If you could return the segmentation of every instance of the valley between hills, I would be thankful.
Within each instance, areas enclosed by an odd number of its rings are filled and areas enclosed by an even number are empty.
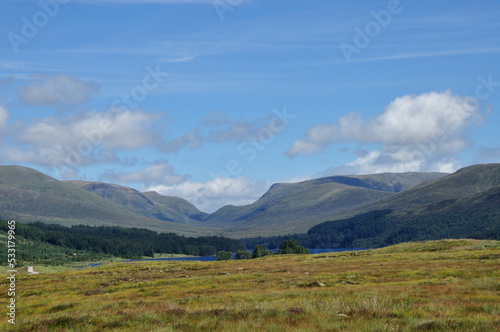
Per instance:
[[[210,214],[200,211],[185,199],[161,195],[155,192],[140,192],[134,189],[114,184],[82,181],[59,181],[33,169],[19,166],[0,166],[0,218],[28,222],[39,221],[67,226],[74,225],[117,226],[145,228],[160,232],[170,232],[186,236],[223,236],[237,239],[305,234],[322,223],[340,221],[348,224],[350,219],[374,211],[391,211],[384,215],[385,230],[363,235],[361,241],[356,234],[353,245],[367,244],[374,245],[392,244],[391,241],[382,242],[381,238],[398,238],[398,232],[407,234],[394,241],[436,239],[446,237],[465,237],[496,238],[500,230],[500,164],[485,164],[466,167],[452,174],[438,173],[389,173],[355,176],[333,176],[296,183],[274,184],[263,196],[253,203],[245,206],[225,206]],[[350,221],[359,223],[359,218]]]
[[[7,220],[16,219],[16,264],[15,331],[251,331],[258,330],[281,331],[495,331],[500,329],[499,284],[500,238],[500,163],[466,167],[452,174],[434,173],[381,174],[358,176],[335,176],[291,184],[275,184],[258,201],[246,206],[226,206],[211,214],[204,213],[182,198],[165,196],[112,184],[80,181],[59,181],[35,170],[17,166],[0,166],[0,208],[2,252],[6,252]],[[127,253],[138,258],[189,250],[213,252],[214,248],[233,251],[259,244],[270,246],[292,237],[307,247],[375,248],[367,250],[295,255],[276,254],[250,259],[211,261],[126,261],[119,254],[120,246],[129,246]],[[12,324],[5,319],[0,322],[0,329],[13,328]],[[31,274],[24,269],[31,264],[39,274]],[[90,249],[70,245],[72,241],[88,245]],[[8,268],[2,265],[1,274],[9,276]],[[102,265],[88,267],[98,258]],[[2,285],[7,286],[11,280],[3,277]]]

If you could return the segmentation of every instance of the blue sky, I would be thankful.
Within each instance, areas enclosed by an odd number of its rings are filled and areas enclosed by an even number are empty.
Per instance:
[[[181,0],[82,0],[8,1],[0,1],[0,163],[32,167],[57,178],[109,182],[186,198],[205,211],[212,211],[226,204],[242,205],[258,199],[272,183],[297,181],[336,174],[362,174],[386,172],[425,171],[451,172],[467,165],[500,161],[500,144],[498,138],[500,91],[500,40],[499,1],[411,1]]]

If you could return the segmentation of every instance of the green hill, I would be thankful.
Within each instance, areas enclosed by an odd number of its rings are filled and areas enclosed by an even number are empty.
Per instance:
[[[500,187],[495,187],[480,193],[443,201],[426,205],[418,210],[407,210],[405,216],[401,217],[401,212],[390,210],[377,210],[356,216],[348,219],[326,222],[311,228],[303,240],[310,245],[319,244],[330,247],[379,247],[402,242],[432,240],[451,238],[500,239]]]
[[[473,227],[482,234],[495,233],[497,228],[487,228],[483,220],[496,221],[497,212],[497,190],[500,185],[500,164],[487,164],[467,167],[449,175],[442,173],[389,173],[355,176],[335,176],[288,184],[275,184],[259,199],[251,204],[243,206],[226,206],[211,214],[203,213],[183,198],[161,195],[155,192],[142,193],[134,189],[107,183],[76,181],[62,182],[29,168],[14,166],[0,166],[0,218],[15,219],[22,221],[41,221],[66,225],[84,224],[95,225],[116,225],[128,227],[142,227],[165,232],[173,232],[184,235],[221,235],[234,238],[242,238],[307,233],[309,229],[326,221],[344,221],[360,214],[383,210],[392,210],[387,216],[392,230],[396,230],[402,234],[390,234],[379,229],[373,234],[365,234],[362,238],[371,239],[360,243],[370,244],[404,240],[414,225],[425,224],[428,232],[421,232],[419,227],[411,237],[415,240],[437,238],[446,233],[433,226],[440,220],[447,220],[448,226],[440,224],[441,230],[450,228],[448,234],[455,236],[471,234]]]
[[[205,227],[195,228],[185,225],[149,218],[132,212],[112,201],[68,183],[64,183],[35,170],[29,168],[17,166],[0,166],[0,218],[7,219],[14,219],[27,222],[40,221],[65,225],[85,224],[94,225],[118,225],[128,227],[142,227],[160,231],[168,231],[186,235],[214,234],[214,231]]]
[[[437,180],[429,182],[397,194],[388,199],[384,199],[374,203],[368,204],[361,209],[361,212],[366,212],[371,210],[390,209],[397,211],[411,210],[414,214],[420,211],[423,213],[429,212],[429,204],[436,203],[452,199],[456,199],[483,192],[494,187],[500,186],[500,164],[485,164],[481,165],[475,165],[463,168],[454,173]]]
[[[319,224],[311,228],[307,234],[298,234],[294,235],[302,244],[311,248],[318,247],[376,247],[411,241],[433,240],[447,238],[500,239],[500,163],[467,167],[440,179],[418,186],[368,205],[361,207],[356,215],[349,218],[340,218]],[[245,242],[250,245],[263,244],[272,247],[275,243],[289,237],[261,239],[250,239]]]
[[[237,237],[265,236],[306,232],[309,228],[334,216],[354,215],[358,209],[365,205],[394,195],[398,192],[443,177],[445,173],[405,173],[399,174],[386,173],[373,175],[353,176],[334,176],[290,184],[275,184],[258,200],[252,204],[244,206],[225,206],[207,217],[206,225],[222,227],[224,236]]]
[[[156,219],[192,225],[203,225],[199,222],[207,215],[182,198],[170,196],[164,196],[154,192],[141,193],[137,190],[130,188],[113,184],[83,181],[66,181],[66,183],[72,184],[85,190],[96,194],[119,205],[132,212],[146,217]]]

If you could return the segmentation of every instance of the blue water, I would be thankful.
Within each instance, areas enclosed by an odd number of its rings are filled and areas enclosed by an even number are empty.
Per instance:
[[[216,256],[200,256],[198,257],[190,257],[168,258],[154,258],[134,260],[125,260],[121,262],[149,261],[216,261]],[[310,254],[316,254],[332,252],[352,251],[361,250],[366,250],[359,248],[338,248],[334,249],[309,249]],[[103,264],[101,263],[96,263],[92,264],[89,264],[88,267],[93,267]],[[233,253],[233,259],[235,259],[235,253]],[[277,250],[270,250],[274,252]]]

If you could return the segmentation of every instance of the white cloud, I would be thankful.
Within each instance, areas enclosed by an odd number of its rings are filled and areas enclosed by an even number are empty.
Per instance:
[[[287,155],[292,158],[301,154],[310,154],[324,152],[327,147],[333,144],[347,142],[355,142],[361,144],[380,144],[380,149],[360,157],[355,161],[335,170],[344,173],[349,170],[354,173],[368,173],[434,170],[448,170],[459,165],[452,157],[466,147],[468,143],[465,134],[467,126],[481,117],[475,99],[470,97],[454,95],[449,90],[441,93],[435,92],[426,93],[417,96],[407,95],[396,99],[392,102],[377,116],[370,120],[366,120],[358,113],[350,113],[343,116],[334,124],[319,124],[308,129],[304,138],[294,142],[287,151]]]
[[[154,124],[160,114],[151,114],[138,111],[127,111],[119,112],[109,111],[100,113],[92,112],[81,114],[77,114],[67,118],[45,118],[29,125],[18,133],[16,140],[21,146],[9,149],[4,153],[12,162],[27,163],[46,166],[62,166],[75,167],[88,165],[98,162],[117,162],[117,150],[136,150],[149,146],[153,146],[161,141],[159,134],[154,130]]]
[[[22,141],[35,143],[40,146],[48,147],[63,143],[70,145],[75,147],[83,141],[87,141],[95,145],[102,145],[106,149],[126,149],[133,150],[141,148],[150,144],[157,140],[157,135],[149,129],[158,118],[158,114],[150,114],[137,111],[133,111],[113,112],[112,111],[99,113],[92,112],[76,115],[69,118],[46,118],[27,127],[19,136]]]
[[[188,62],[194,60],[196,57],[196,55],[189,55],[191,56],[186,56],[173,58],[165,59],[160,60],[160,62],[169,63],[173,63]]]
[[[21,101],[29,105],[53,106],[74,105],[87,102],[90,97],[98,92],[98,87],[92,83],[87,83],[71,76],[63,75],[55,75],[51,76],[39,75],[31,80],[30,85],[20,87],[18,94]]]
[[[6,127],[7,123],[9,119],[9,113],[7,108],[3,106],[0,106],[0,130]]]
[[[120,173],[110,172],[106,173],[101,177],[107,181],[128,184],[138,183],[145,186],[166,185],[175,185],[185,181],[189,177],[186,175],[180,175],[176,173],[173,167],[166,162],[161,162],[144,169],[146,170],[131,172]]]
[[[270,184],[264,181],[254,182],[250,179],[246,177],[230,178],[220,177],[206,182],[197,182],[187,181],[174,185],[160,185],[147,188],[147,191],[155,191],[161,194],[181,197],[186,199],[203,211],[208,212],[212,212],[226,205],[242,205],[251,204],[263,195],[269,188]]]
[[[309,175],[298,175],[300,176],[295,176],[283,179],[282,179],[277,183],[297,183],[307,181],[313,179],[313,176]]]
[[[106,112],[96,119],[104,126],[108,124],[107,128],[103,129],[105,136],[103,140],[103,147],[106,149],[122,149],[135,150],[152,145],[160,141],[159,135],[153,128],[155,123],[162,115],[158,113],[147,113],[139,111],[125,111],[121,112]]]

